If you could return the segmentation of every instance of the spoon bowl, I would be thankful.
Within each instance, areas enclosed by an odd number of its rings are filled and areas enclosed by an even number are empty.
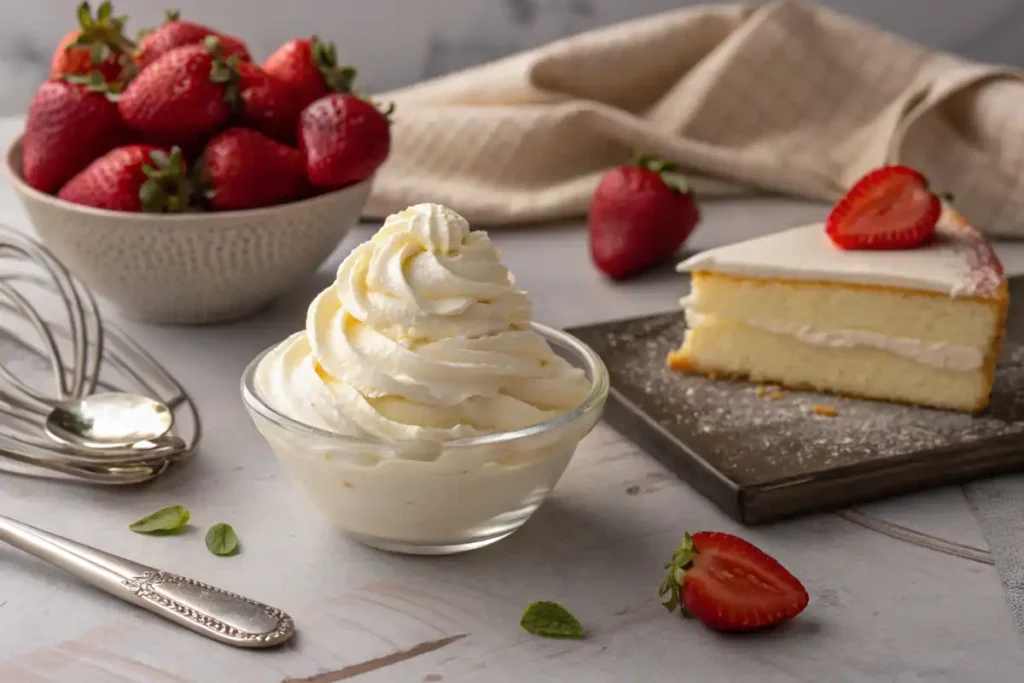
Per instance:
[[[139,443],[158,439],[168,432],[173,425],[174,414],[166,404],[141,395],[125,392],[105,392],[61,402],[50,412],[45,421],[45,431],[54,441],[70,447],[101,451],[105,449],[112,449],[132,447]]]

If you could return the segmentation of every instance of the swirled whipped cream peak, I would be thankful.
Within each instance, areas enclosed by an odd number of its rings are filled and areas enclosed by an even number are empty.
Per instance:
[[[584,373],[554,353],[544,338],[531,328],[532,305],[526,293],[520,290],[485,232],[471,230],[467,221],[453,210],[438,204],[419,204],[388,217],[376,235],[352,251],[339,267],[335,281],[310,303],[305,330],[288,338],[266,356],[256,371],[256,388],[261,397],[279,411],[300,422],[345,435],[394,441],[410,439],[451,440],[519,429],[550,419],[579,405],[592,388]]]

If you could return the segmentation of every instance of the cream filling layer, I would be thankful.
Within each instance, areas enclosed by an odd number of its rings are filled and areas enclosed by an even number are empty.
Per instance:
[[[895,354],[922,364],[950,371],[970,372],[980,369],[985,363],[986,349],[958,345],[942,342],[928,342],[917,339],[889,336],[878,333],[859,330],[822,330],[803,324],[783,321],[762,319],[744,319],[736,322],[771,332],[790,336],[804,343],[816,346],[840,349],[844,348],[869,347]],[[686,308],[687,325],[692,328],[716,317],[700,313],[692,308]]]

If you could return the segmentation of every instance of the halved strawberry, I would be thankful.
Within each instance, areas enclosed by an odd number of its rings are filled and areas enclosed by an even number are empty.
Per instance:
[[[670,612],[681,606],[684,615],[694,616],[711,629],[723,631],[748,631],[766,627],[795,617],[805,609],[809,600],[808,593],[799,580],[774,559],[749,542],[727,533],[717,532],[699,532],[691,536],[686,534],[683,542],[666,565],[667,575],[659,591],[665,606]]]
[[[940,198],[929,190],[926,178],[920,172],[905,166],[887,166],[872,171],[858,181],[831,211],[826,221],[826,232],[837,247],[847,250],[883,250],[910,249],[921,245],[932,236],[941,213]]]

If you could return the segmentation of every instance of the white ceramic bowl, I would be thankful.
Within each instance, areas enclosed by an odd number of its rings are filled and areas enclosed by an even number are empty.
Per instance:
[[[362,543],[385,550],[418,554],[451,554],[490,545],[511,534],[527,521],[560,479],[581,440],[599,421],[609,388],[609,375],[599,356],[585,344],[569,334],[534,323],[558,355],[584,370],[593,387],[586,399],[572,410],[526,429],[443,443],[391,443],[347,437],[297,422],[274,409],[257,393],[254,378],[257,367],[270,348],[256,357],[245,370],[242,380],[242,398],[255,424],[299,487],[332,524]]]
[[[251,315],[310,275],[327,258],[359,218],[370,192],[372,180],[310,199],[279,206],[242,211],[173,215],[116,212],[75,205],[29,187],[22,178],[20,136],[7,151],[7,175],[41,238],[71,272],[130,320],[160,323],[213,323]]]

